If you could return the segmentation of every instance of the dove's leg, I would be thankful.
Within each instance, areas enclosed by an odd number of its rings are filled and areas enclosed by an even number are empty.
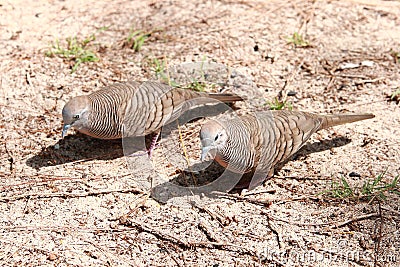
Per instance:
[[[157,141],[160,134],[160,131],[158,131],[154,133],[149,134],[151,135],[151,140],[149,148],[146,149],[146,152],[142,153],[134,153],[127,156],[131,157],[136,157],[141,156],[148,155],[149,159],[151,159],[154,149],[158,146]]]
[[[263,172],[255,171],[254,170],[250,172],[246,173],[245,172],[240,180],[231,191],[232,193],[235,192],[240,192],[243,190],[251,190],[260,185],[267,180],[273,177],[274,175],[274,168],[271,168],[267,174]]]
[[[153,136],[152,137],[149,148],[147,150],[148,155],[151,160],[153,150],[157,147],[157,141],[159,137],[160,133],[160,131],[155,132],[157,133],[152,133]]]
[[[242,190],[247,189],[248,189],[254,174],[254,171],[253,171],[246,173],[242,174],[242,176],[238,182],[230,192],[231,193],[240,193]]]

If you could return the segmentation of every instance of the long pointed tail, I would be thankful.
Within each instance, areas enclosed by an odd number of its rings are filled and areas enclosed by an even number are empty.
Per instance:
[[[218,100],[222,102],[228,103],[233,102],[246,100],[244,98],[234,94],[223,94],[213,93],[209,93],[208,96],[209,97],[213,99]]]
[[[329,127],[345,124],[362,120],[370,119],[375,117],[375,115],[367,113],[365,114],[348,114],[324,115],[322,123],[320,129],[325,129]]]

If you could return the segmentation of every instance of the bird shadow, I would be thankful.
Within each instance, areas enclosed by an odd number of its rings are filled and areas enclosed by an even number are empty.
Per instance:
[[[179,198],[191,197],[194,195],[206,195],[213,198],[218,196],[217,192],[239,193],[242,189],[235,189],[235,186],[239,184],[243,185],[245,181],[251,181],[251,173],[243,175],[231,172],[227,170],[214,161],[208,162],[196,163],[184,170],[171,180],[162,183],[152,188],[152,197],[162,203],[167,203],[170,199]],[[351,139],[344,137],[337,137],[330,140],[323,140],[311,143],[307,143],[297,152],[287,160],[275,167],[275,172],[278,172],[288,161],[295,160],[301,160],[310,154],[324,151],[333,148],[343,146],[351,142]]]
[[[110,160],[122,157],[125,155],[131,155],[140,151],[143,154],[151,141],[151,136],[131,137],[122,139],[106,140],[93,138],[78,132],[74,135],[69,135],[52,145],[45,147],[37,154],[29,158],[26,162],[27,165],[37,170],[41,168],[60,165],[72,162],[98,160]],[[182,112],[178,119],[167,124],[163,133],[163,137],[167,137],[176,127],[176,121],[181,125],[187,122],[194,121],[204,117],[212,117],[227,111],[232,107],[224,103],[220,103],[210,106],[208,105],[196,107]]]
[[[81,161],[87,161],[96,159],[105,160],[115,159],[123,156],[123,151],[121,139],[111,140],[103,140],[97,139],[78,133],[76,134],[67,136],[63,139],[61,139],[55,144],[45,147],[37,154],[29,158],[26,162],[27,165],[38,170],[40,168],[60,165],[72,162]]]
[[[314,142],[307,142],[300,150],[290,157],[289,158],[288,160],[283,163],[286,163],[287,161],[296,160],[306,156],[312,153],[320,152],[331,149],[332,148],[340,147],[349,144],[351,141],[351,139],[347,137],[343,136],[339,136],[329,140],[322,140]]]

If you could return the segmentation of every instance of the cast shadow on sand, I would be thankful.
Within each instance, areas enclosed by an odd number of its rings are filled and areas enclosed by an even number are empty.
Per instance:
[[[38,169],[45,167],[55,166],[78,161],[88,161],[96,159],[99,160],[109,160],[118,158],[123,156],[123,151],[121,139],[111,140],[103,140],[94,138],[78,133],[76,134],[67,136],[63,139],[60,139],[57,143],[44,148],[37,154],[28,159],[26,163],[29,166],[33,168]]]

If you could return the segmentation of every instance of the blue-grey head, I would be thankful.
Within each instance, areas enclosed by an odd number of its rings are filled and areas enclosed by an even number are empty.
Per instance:
[[[224,148],[228,139],[228,134],[222,123],[212,120],[202,126],[200,133],[200,137],[202,146],[201,160],[204,161],[208,154],[211,153],[214,157],[218,151]]]
[[[63,121],[64,125],[63,126],[62,134],[62,138],[64,138],[69,128],[73,127],[75,129],[83,133],[87,133],[89,127],[89,122],[88,118],[90,114],[91,109],[90,100],[87,96],[78,96],[71,99],[64,107],[62,111]]]

